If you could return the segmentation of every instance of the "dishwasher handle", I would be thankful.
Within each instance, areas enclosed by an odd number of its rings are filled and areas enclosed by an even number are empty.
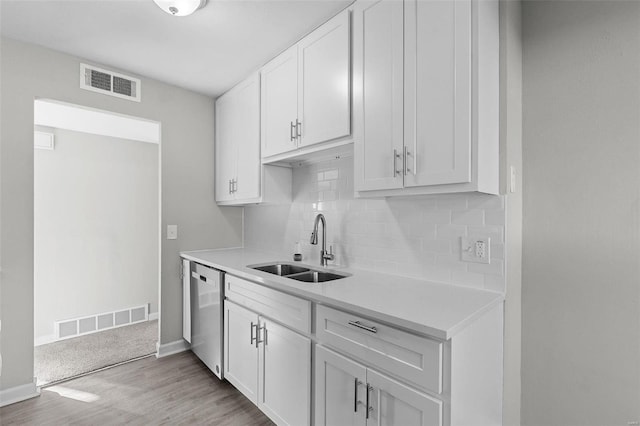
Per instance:
[[[192,277],[201,281],[205,283],[207,283],[207,277],[199,274],[196,272],[192,272]]]

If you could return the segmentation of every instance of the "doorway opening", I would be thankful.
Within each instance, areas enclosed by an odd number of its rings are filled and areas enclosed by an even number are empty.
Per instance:
[[[34,371],[38,386],[50,385],[97,370],[155,354],[157,350],[159,306],[160,269],[160,123],[148,120],[46,99],[36,99],[34,103]]]

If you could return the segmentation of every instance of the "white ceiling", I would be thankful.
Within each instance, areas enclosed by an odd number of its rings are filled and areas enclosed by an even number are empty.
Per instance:
[[[96,64],[119,68],[130,73],[153,78],[215,97],[223,93],[278,53],[291,45],[305,34],[350,4],[352,0],[210,0],[204,8],[187,17],[172,17],[158,8],[152,0],[0,0],[0,31],[3,36],[40,45],[84,58]]]

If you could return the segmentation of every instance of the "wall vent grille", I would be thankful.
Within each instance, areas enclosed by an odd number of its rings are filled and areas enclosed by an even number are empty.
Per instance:
[[[120,310],[71,319],[57,321],[54,323],[55,329],[55,340],[62,340],[83,335],[146,321],[149,321],[149,304],[133,307]]]
[[[81,63],[80,66],[80,87],[83,89],[105,94],[129,100],[140,102],[141,98],[141,81],[135,78]]]

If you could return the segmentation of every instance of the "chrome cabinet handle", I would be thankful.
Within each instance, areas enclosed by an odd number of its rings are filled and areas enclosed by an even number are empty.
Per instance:
[[[358,399],[358,386],[364,384],[360,381],[359,381],[357,377],[355,378],[354,379],[354,412],[358,413],[357,412],[359,402]]]
[[[301,128],[302,124],[297,118],[296,121],[296,137],[298,140],[298,144],[300,143],[301,133]]]
[[[374,388],[367,383],[366,396],[366,419],[369,419],[369,414],[373,409],[374,408],[370,406],[370,391],[374,390],[372,389]]]
[[[393,151],[393,176],[395,177],[402,174],[402,172],[397,169],[397,159],[399,159],[402,157],[401,156],[397,151],[395,148]]]
[[[232,183],[231,185],[231,179],[229,180],[229,184],[228,193],[231,194],[232,192],[231,187]]]
[[[254,324],[252,321],[250,330],[251,336],[250,344],[253,344],[254,340],[256,340],[256,348],[257,346],[257,333],[258,329],[257,328],[257,324]],[[253,334],[254,326],[256,329],[256,337],[254,337],[254,332]]]
[[[290,124],[290,141],[295,142],[296,138],[295,134],[294,136],[294,131],[296,128],[293,121],[291,121]]]
[[[237,179],[233,179],[233,185],[232,190],[233,188],[233,193],[237,192]]]
[[[256,323],[256,332],[255,347],[258,348],[258,345],[261,343],[265,343],[266,341],[266,329],[264,326],[260,327]],[[260,335],[260,330],[263,330],[264,334],[264,339],[262,340],[261,341],[259,337]]]
[[[411,155],[406,146],[403,148],[404,152],[404,174],[407,175],[411,172],[411,169],[409,167],[409,158]]]
[[[349,321],[348,324],[372,333],[377,333],[377,328],[374,326],[367,326],[363,324],[359,321]]]

